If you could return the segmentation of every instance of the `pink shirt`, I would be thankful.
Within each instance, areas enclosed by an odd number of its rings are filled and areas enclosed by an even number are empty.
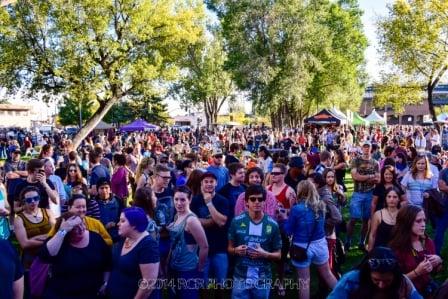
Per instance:
[[[123,199],[127,197],[128,195],[127,177],[128,173],[124,167],[119,167],[116,172],[112,175],[111,182],[111,187],[112,193],[118,196]]]
[[[266,200],[264,208],[264,213],[272,217],[275,217],[277,208],[278,206],[277,201],[275,196],[271,191],[267,191],[266,198]],[[247,209],[246,207],[244,197],[245,199],[245,191],[238,196],[235,207],[235,216],[239,215],[246,211]]]

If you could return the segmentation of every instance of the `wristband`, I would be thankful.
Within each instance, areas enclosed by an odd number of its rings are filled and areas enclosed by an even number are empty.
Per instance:
[[[61,237],[65,237],[65,236],[67,233],[67,231],[63,229],[59,229],[61,230],[58,230],[57,234],[61,236]]]
[[[415,268],[413,271],[416,276],[418,277],[420,275],[416,272]]]
[[[205,205],[208,207],[213,206],[213,205],[212,201],[209,202]]]

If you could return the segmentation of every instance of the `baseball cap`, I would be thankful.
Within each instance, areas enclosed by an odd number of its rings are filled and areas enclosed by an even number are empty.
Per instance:
[[[223,155],[223,153],[221,149],[214,149],[212,153],[212,156]]]
[[[216,180],[217,180],[217,179],[216,175],[211,172],[207,171],[208,172],[203,173],[201,177],[201,181],[202,181],[206,178],[212,178]]]
[[[370,141],[367,140],[362,143],[363,148],[364,146],[368,146],[371,147],[371,145],[372,145]]]
[[[103,177],[99,179],[97,183],[97,188],[98,188],[104,185],[109,185],[110,187],[110,181],[106,178]]]
[[[18,148],[17,148],[12,152],[16,154],[21,154],[21,150]]]

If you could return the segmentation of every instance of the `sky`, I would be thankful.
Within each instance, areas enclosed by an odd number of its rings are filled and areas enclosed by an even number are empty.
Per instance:
[[[387,9],[386,5],[392,3],[394,0],[359,0],[359,6],[364,12],[362,19],[365,33],[368,39],[369,45],[365,52],[366,62],[366,69],[369,76],[369,81],[371,82],[379,78],[378,74],[381,69],[381,61],[378,52],[378,45],[375,25],[375,21],[378,17],[387,15]],[[184,110],[181,110],[178,103],[174,101],[167,101],[169,109],[168,113],[172,116],[185,114]],[[42,118],[46,118],[46,116],[54,113],[55,109],[54,105],[39,105],[40,109],[38,110],[38,114],[42,114]],[[11,100],[11,103],[33,105],[33,103],[16,98]],[[246,112],[250,112],[250,103],[246,105]],[[222,112],[226,112],[229,108],[225,105]],[[0,89],[0,97],[2,92]]]
[[[375,24],[377,19],[380,17],[386,16],[388,12],[387,8],[387,4],[393,3],[393,0],[359,0],[359,4],[360,8],[364,11],[364,15],[362,16],[362,20],[364,27],[364,31],[368,39],[369,45],[365,53],[366,63],[367,61],[366,69],[369,76],[369,81],[371,82],[376,79],[380,79],[378,75],[381,68],[381,61],[380,57],[378,53],[378,43]]]

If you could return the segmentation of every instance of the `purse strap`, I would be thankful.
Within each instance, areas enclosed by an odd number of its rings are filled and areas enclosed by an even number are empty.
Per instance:
[[[306,250],[308,249],[311,242],[311,240],[317,226],[317,217],[314,218],[314,223],[312,232],[309,237],[308,244],[307,242]]]

